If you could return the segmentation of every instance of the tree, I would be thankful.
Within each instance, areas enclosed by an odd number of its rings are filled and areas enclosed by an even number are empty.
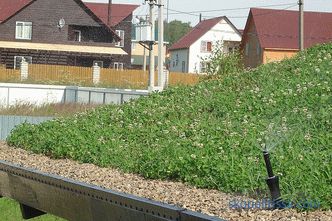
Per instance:
[[[190,31],[192,27],[191,26],[190,22],[186,23],[178,20],[174,20],[167,24],[165,21],[165,40],[168,41],[170,46],[176,42],[182,37]]]

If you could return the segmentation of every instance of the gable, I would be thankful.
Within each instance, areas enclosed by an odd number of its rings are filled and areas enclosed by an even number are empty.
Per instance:
[[[49,0],[34,0],[20,10],[6,21],[4,22],[9,22],[15,20],[33,20],[35,24],[52,25],[57,23],[62,17],[66,22],[66,24],[70,25],[95,26],[102,26],[103,24],[91,11],[84,8],[86,6],[79,0],[55,0],[57,1]]]
[[[224,17],[219,17],[202,21],[183,37],[170,48],[170,50],[176,50],[181,49],[188,48],[200,39],[210,31],[213,29],[219,29],[219,23],[224,20],[224,24],[227,24],[227,28],[228,27],[241,38],[241,34],[240,33],[236,28],[229,20],[226,16],[222,16]],[[241,40],[240,38],[239,41]]]
[[[6,20],[28,5],[33,1],[31,0],[1,0],[0,3],[0,23],[4,22]]]

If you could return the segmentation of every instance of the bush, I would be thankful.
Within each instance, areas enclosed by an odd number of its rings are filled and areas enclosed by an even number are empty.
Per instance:
[[[211,55],[207,59],[203,59],[203,62],[207,62],[208,64],[207,69],[207,73],[210,75],[220,77],[226,75],[224,74],[228,74],[237,73],[243,71],[244,67],[243,66],[241,53],[238,50],[230,53],[224,53],[223,47],[224,49],[224,47],[223,43],[218,43],[214,48]]]
[[[246,194],[254,194],[260,192],[267,192],[265,181],[266,173],[260,150],[265,147],[272,151],[272,161],[275,171],[281,178],[282,195],[290,199],[296,199],[304,197],[311,200],[319,200],[324,208],[331,208],[332,188],[332,100],[331,96],[332,78],[331,70],[332,62],[332,43],[312,48],[291,59],[282,62],[265,65],[249,72],[224,73],[223,77],[217,80],[208,80],[191,87],[187,86],[172,88],[162,93],[144,97],[121,106],[106,106],[66,119],[59,119],[43,123],[37,126],[24,124],[15,129],[8,139],[8,144],[59,158],[69,158],[102,166],[118,167],[124,171],[137,173],[149,178],[173,179],[187,182],[198,187],[213,188],[228,192],[238,192]]]

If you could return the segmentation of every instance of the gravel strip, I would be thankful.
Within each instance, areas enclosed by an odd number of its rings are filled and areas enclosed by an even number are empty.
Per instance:
[[[101,168],[91,164],[83,164],[70,160],[65,159],[61,160],[54,160],[42,155],[37,155],[21,149],[9,147],[4,143],[0,143],[0,159],[45,172],[58,175],[76,180],[135,195],[179,206],[203,213],[220,217],[227,220],[246,221],[252,220],[263,221],[278,220],[283,221],[290,220],[295,221],[299,220],[328,221],[332,221],[332,211],[297,212],[296,210],[277,210],[273,211],[267,210],[237,210],[229,208],[229,201],[235,199],[242,199],[237,196],[223,193],[219,191],[213,190],[198,189],[178,182],[174,182],[157,180],[148,180],[136,175],[124,173],[118,170],[109,168]]]

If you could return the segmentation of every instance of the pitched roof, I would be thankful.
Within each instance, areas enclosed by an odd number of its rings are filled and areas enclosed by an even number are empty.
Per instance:
[[[245,31],[246,34],[249,24],[249,20],[252,19],[257,31],[258,38],[262,48],[273,48],[294,49],[298,49],[298,11],[283,10],[265,9],[251,8]],[[332,41],[332,13],[312,12],[304,12],[304,48],[310,47],[315,44],[323,43]]]
[[[0,24],[6,20],[34,1],[35,0],[0,0]],[[132,13],[139,5],[117,4],[112,4],[111,26],[115,26]],[[107,26],[108,20],[108,3],[89,3],[83,2],[86,7],[90,10]],[[77,2],[81,2],[80,0]]]
[[[122,4],[112,4],[111,9],[111,25],[112,27],[117,25],[118,24],[123,20],[133,13],[134,10],[139,7],[138,5]],[[106,24],[108,23],[108,3],[90,3],[84,2],[85,5],[96,15]]]
[[[185,35],[178,41],[171,46],[169,50],[173,50],[182,49],[188,48],[201,37],[208,31],[214,27],[217,23],[221,21],[224,17],[217,17],[215,18],[204,20],[199,23],[189,32]]]
[[[32,0],[1,0],[0,3],[0,23],[1,23],[10,17],[15,14],[24,7],[28,5],[28,4],[32,2]]]

